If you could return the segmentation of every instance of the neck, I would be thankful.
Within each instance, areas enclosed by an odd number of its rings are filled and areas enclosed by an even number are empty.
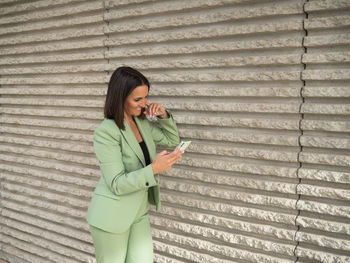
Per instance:
[[[124,118],[128,123],[133,122],[133,119],[131,115],[126,113],[125,111],[124,113]]]

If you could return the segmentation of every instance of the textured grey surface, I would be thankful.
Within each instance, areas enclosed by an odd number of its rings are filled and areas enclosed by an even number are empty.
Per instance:
[[[152,81],[150,101],[162,103],[174,113],[182,139],[193,141],[187,152],[172,170],[160,176],[162,207],[160,212],[150,211],[156,263],[209,262],[341,263],[350,262],[350,119],[350,47],[350,2],[346,0],[205,0],[201,1],[119,0],[112,1],[52,0],[28,1],[4,0],[0,5],[0,259],[12,263],[45,262],[95,262],[92,242],[85,219],[86,209],[100,173],[92,145],[92,133],[103,117],[104,96],[110,75],[117,66],[129,65],[139,69]]]

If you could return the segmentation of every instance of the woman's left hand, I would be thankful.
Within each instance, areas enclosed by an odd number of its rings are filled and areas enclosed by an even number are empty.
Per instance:
[[[149,103],[151,104],[147,104],[148,109],[144,113],[151,116],[157,116],[163,119],[166,118],[168,118],[168,115],[164,108],[161,104],[157,103]]]

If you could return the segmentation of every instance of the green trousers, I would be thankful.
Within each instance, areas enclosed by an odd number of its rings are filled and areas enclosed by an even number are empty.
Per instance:
[[[149,207],[147,193],[134,221],[131,226],[126,232],[117,234],[108,232],[90,225],[90,231],[93,239],[93,243],[95,248],[95,252],[97,263],[153,263],[153,247],[151,230],[148,212]]]

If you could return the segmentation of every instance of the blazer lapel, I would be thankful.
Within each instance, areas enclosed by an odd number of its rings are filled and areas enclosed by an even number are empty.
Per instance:
[[[154,160],[155,156],[153,153],[152,148],[152,144],[154,144],[153,139],[151,136],[149,131],[146,130],[144,126],[142,121],[137,117],[135,117],[135,121],[141,134],[144,141],[148,149],[150,157],[151,162]]]
[[[138,142],[137,141],[135,136],[132,130],[128,124],[127,121],[124,120],[125,130],[122,130],[121,128],[121,132],[124,137],[126,141],[130,147],[134,152],[143,165],[144,166],[146,166],[142,150]]]

